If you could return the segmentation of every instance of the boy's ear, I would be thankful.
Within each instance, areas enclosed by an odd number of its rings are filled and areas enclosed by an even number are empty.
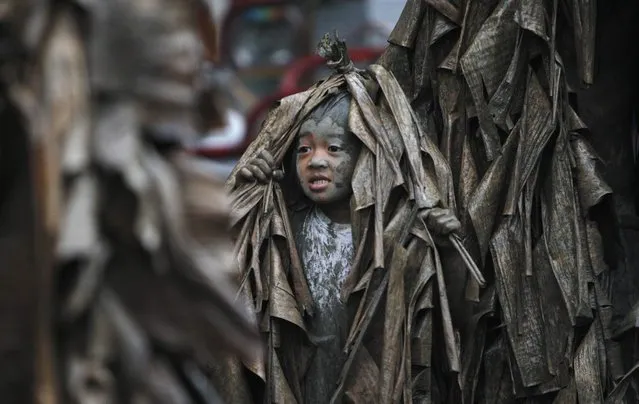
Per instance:
[[[349,129],[347,133],[353,140],[356,144],[359,150],[361,150],[361,148],[363,145],[363,143],[361,139],[353,132]]]

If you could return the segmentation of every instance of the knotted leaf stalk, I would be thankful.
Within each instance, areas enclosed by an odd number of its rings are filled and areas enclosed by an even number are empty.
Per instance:
[[[317,51],[320,56],[326,59],[327,66],[333,69],[338,73],[343,74],[351,72],[360,71],[354,65],[348,54],[346,43],[338,38],[337,30],[333,33],[326,33],[319,42],[317,47]]]

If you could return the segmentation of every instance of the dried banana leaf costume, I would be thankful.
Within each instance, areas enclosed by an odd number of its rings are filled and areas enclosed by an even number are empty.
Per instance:
[[[611,266],[615,264],[615,218],[608,209],[611,190],[602,178],[600,162],[588,140],[589,133],[570,101],[568,78],[578,76],[585,84],[593,82],[596,1],[461,1],[409,0],[389,40],[390,44],[379,63],[394,73],[422,122],[449,161],[454,179],[459,213],[467,236],[466,243],[489,278],[494,274],[493,285],[474,297],[479,303],[465,333],[462,346],[464,403],[600,403],[624,374],[617,347],[611,339]],[[574,43],[565,40],[568,29],[574,29]]]
[[[236,242],[237,259],[244,279],[244,292],[251,297],[268,345],[268,351],[263,362],[247,364],[250,370],[266,382],[267,402],[282,403],[302,402],[306,363],[314,348],[307,340],[305,320],[313,317],[314,305],[295,242],[291,222],[297,202],[293,177],[289,171],[282,182],[271,181],[267,184],[241,182],[236,179],[237,171],[262,150],[271,152],[278,164],[288,165],[290,152],[301,124],[313,109],[328,97],[340,91],[348,91],[352,97],[349,116],[349,128],[363,145],[352,179],[351,216],[355,255],[351,271],[344,283],[342,292],[354,314],[350,321],[350,332],[346,348],[348,359],[343,367],[333,402],[409,402],[420,397],[424,402],[442,402],[430,394],[450,388],[433,389],[433,368],[454,373],[460,370],[459,353],[449,311],[439,254],[424,223],[414,217],[417,209],[439,206],[455,207],[451,176],[447,163],[435,145],[423,134],[401,89],[392,75],[382,67],[373,65],[367,72],[344,69],[307,91],[283,99],[267,118],[259,135],[242,158],[227,185],[233,196],[233,221],[239,236]],[[375,314],[371,313],[371,305],[383,292],[385,297]],[[387,273],[388,283],[380,282]],[[334,391],[328,391],[326,403]]]

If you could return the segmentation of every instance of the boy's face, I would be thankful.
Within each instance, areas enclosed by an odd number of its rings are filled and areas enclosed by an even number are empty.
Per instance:
[[[347,122],[335,122],[330,113],[318,118],[310,118],[302,124],[298,135],[296,153],[295,152],[297,175],[303,192],[313,202],[319,204],[327,204],[344,200],[350,197],[352,191],[351,181],[361,146],[359,140],[347,130]]]

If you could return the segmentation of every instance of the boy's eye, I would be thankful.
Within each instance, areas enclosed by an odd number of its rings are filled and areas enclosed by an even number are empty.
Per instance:
[[[302,154],[306,153],[310,151],[310,147],[308,146],[299,146],[297,150],[298,154]]]
[[[342,150],[342,148],[340,146],[332,145],[328,147],[328,151],[331,152],[338,152]]]

